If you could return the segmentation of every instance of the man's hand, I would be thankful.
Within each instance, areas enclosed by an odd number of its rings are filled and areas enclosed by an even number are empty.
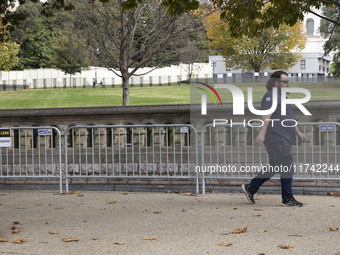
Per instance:
[[[301,142],[305,142],[306,140],[306,138],[304,134],[300,132],[297,133],[297,134]]]
[[[261,146],[263,143],[265,139],[265,134],[264,134],[261,132],[260,132],[255,139],[255,146]]]
[[[305,135],[301,132],[297,126],[295,127],[295,131],[301,142],[305,142],[306,140],[306,139]]]

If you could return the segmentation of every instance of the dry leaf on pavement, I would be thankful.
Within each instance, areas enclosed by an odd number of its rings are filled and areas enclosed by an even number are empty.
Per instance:
[[[162,211],[155,211],[152,213],[157,214],[162,213]]]
[[[2,238],[0,238],[0,242],[8,242],[8,239]]]
[[[264,209],[260,208],[256,208],[258,209],[254,209],[254,211],[264,211]]]
[[[49,231],[49,234],[54,235],[55,234],[59,234],[59,232]]]
[[[232,234],[238,234],[247,232],[247,227],[244,228],[240,229],[242,228],[238,228],[232,231]]]
[[[194,196],[194,194],[190,192],[186,193],[183,194],[186,196]]]
[[[10,229],[12,230],[12,234],[16,234],[21,232],[18,226],[14,226]]]
[[[225,247],[233,245],[233,243],[231,242],[221,242],[220,241],[219,246]]]
[[[328,228],[330,229],[328,230],[333,231],[338,231],[338,227],[334,227],[332,226]]]
[[[93,236],[92,239],[93,240],[98,240],[98,237],[97,236]]]
[[[127,243],[123,242],[115,242],[114,244],[119,245],[123,245]]]
[[[28,242],[28,240],[20,237],[15,237],[17,238],[14,238],[12,242],[16,244],[22,244],[26,242]]]
[[[61,240],[64,242],[76,242],[80,240],[79,238],[75,238],[69,237],[70,238],[65,238]]]
[[[295,245],[294,245],[281,244],[278,246],[282,249],[290,249],[295,247]]]
[[[228,235],[228,232],[220,232],[219,235]]]
[[[157,237],[145,237],[147,238],[143,238],[143,240],[157,240]]]
[[[114,204],[120,202],[118,201],[111,201],[109,202],[105,203],[107,204]]]

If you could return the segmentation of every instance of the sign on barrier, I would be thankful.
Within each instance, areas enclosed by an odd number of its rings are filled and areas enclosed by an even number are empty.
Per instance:
[[[11,147],[11,130],[9,129],[0,129],[0,147]]]
[[[318,130],[323,131],[336,131],[336,129],[335,125],[320,125],[320,129]]]
[[[52,135],[52,129],[39,129],[38,132],[38,134],[43,136],[44,135]]]

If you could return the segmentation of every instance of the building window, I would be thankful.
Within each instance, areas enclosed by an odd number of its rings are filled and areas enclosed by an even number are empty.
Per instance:
[[[312,19],[308,19],[307,22],[307,35],[310,36],[314,36],[314,20]]]
[[[306,60],[300,60],[300,69],[306,69]]]

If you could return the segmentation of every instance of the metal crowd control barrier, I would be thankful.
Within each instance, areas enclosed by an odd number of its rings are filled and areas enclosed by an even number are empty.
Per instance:
[[[120,178],[151,179],[196,179],[196,192],[199,192],[199,183],[198,173],[195,172],[195,167],[198,163],[197,131],[193,126],[189,125],[112,125],[90,126],[72,126],[66,131],[65,138],[65,157],[66,169],[65,173],[66,183],[66,191],[68,191],[69,179],[76,178]]]
[[[0,178],[14,179],[35,178],[53,179],[58,178],[59,180],[60,193],[62,193],[62,186],[61,149],[61,144],[62,140],[60,132],[57,128],[50,126],[44,127],[0,127]]]
[[[252,178],[260,171],[268,166],[268,158],[265,146],[255,147],[254,140],[260,128],[242,123],[233,123],[233,126],[226,124],[216,124],[215,127],[211,124],[204,126],[201,131],[201,141],[200,145],[202,160],[200,165],[196,167],[196,171],[202,174],[202,193],[205,194],[205,184],[207,179],[248,179]],[[299,130],[304,133],[306,137],[306,143],[301,143],[297,137],[292,147],[292,154],[294,158],[295,168],[294,179],[309,180],[340,180],[340,165],[339,161],[340,139],[340,135],[338,135],[340,128],[340,123],[334,122],[309,122],[307,123],[298,123]]]

